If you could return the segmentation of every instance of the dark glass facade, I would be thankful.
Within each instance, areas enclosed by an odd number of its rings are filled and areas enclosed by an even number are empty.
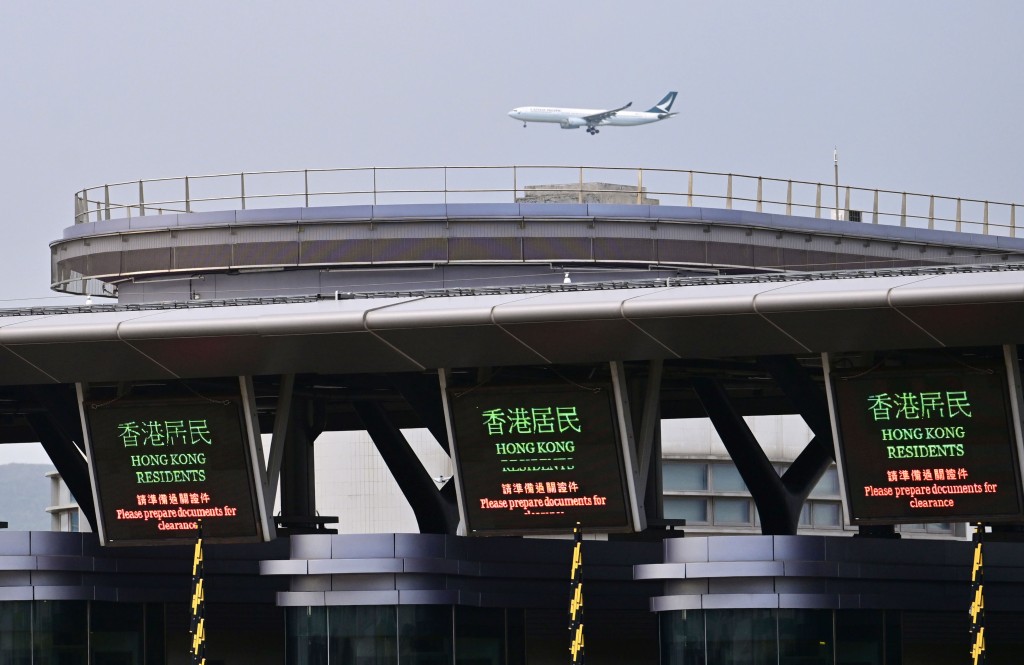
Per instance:
[[[954,665],[970,661],[969,621],[966,613],[878,610],[722,609],[665,612],[660,614],[661,642],[661,665],[729,665],[752,664],[794,665]],[[1020,630],[1024,616],[1011,613],[993,613],[987,617],[987,665],[1018,663],[1024,635]]]
[[[161,665],[165,664],[163,634],[164,626],[162,605],[71,600],[39,600],[0,603],[0,665]]]
[[[401,605],[386,606],[297,607],[287,610],[287,655],[289,665],[453,665],[513,665],[524,662],[524,633],[523,610],[455,606]]]

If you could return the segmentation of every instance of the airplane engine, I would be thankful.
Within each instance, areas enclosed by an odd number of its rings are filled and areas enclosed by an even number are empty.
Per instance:
[[[560,124],[560,127],[564,129],[574,129],[588,125],[584,119],[580,118],[568,118]]]

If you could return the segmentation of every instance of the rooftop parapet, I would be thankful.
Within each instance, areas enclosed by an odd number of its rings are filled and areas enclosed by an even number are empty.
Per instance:
[[[76,220],[51,247],[51,286],[55,291],[116,297],[125,303],[357,292],[396,288],[444,288],[453,285],[516,285],[674,277],[697,273],[724,274],[978,264],[1024,260],[1024,240],[1016,238],[1016,206],[929,196],[925,215],[915,207],[920,195],[900,193],[892,213],[890,192],[731,174],[658,169],[511,166],[338,169],[226,174],[119,183],[84,190],[76,195]],[[869,209],[849,207],[863,203],[863,195],[870,192]]]
[[[732,209],[869,223],[1016,237],[1018,212],[1022,204],[840,184],[696,170],[577,166],[424,166],[420,167],[364,167],[227,173],[117,182],[84,189],[75,195],[75,224],[149,215],[269,208],[408,203],[508,203],[551,195],[564,202],[587,203],[588,193],[601,188],[626,193],[621,202]]]

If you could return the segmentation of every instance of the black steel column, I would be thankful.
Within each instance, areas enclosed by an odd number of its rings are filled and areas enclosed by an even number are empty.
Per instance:
[[[316,515],[315,484],[314,442],[322,432],[322,425],[317,424],[315,404],[307,398],[295,396],[292,401],[283,453],[280,484],[281,490],[281,514],[287,518],[312,517]]]
[[[78,402],[72,385],[33,386],[26,390],[43,411],[27,413],[26,417],[47,454],[95,533],[98,533],[96,514],[86,458]]]
[[[782,390],[790,400],[798,413],[814,434],[812,438],[782,476],[782,482],[788,492],[799,499],[801,506],[822,476],[835,459],[835,451],[826,396],[821,388],[813,382],[805,369],[791,356],[768,356],[759,359],[760,364],[767,369]]]
[[[721,384],[713,379],[702,378],[694,379],[693,386],[751,494],[758,509],[763,533],[767,535],[791,535],[797,533],[801,509],[807,497],[835,458],[826,398],[823,392],[811,379],[804,368],[792,356],[771,356],[758,359],[760,363],[772,376],[811,430],[814,436],[781,478],[744,421],[741,414],[736,411]]]
[[[443,401],[440,392],[440,387],[436,374],[427,375],[403,373],[404,374],[390,374],[388,377],[393,387],[399,392],[432,435],[446,452],[450,454],[450,450],[444,412]]]
[[[705,378],[693,379],[693,387],[749,490],[758,508],[763,535],[789,535],[796,534],[802,502],[787,491],[772,464],[738,412],[734,408],[725,391],[717,380]]]
[[[429,475],[401,432],[389,419],[383,408],[377,402],[360,400],[353,402],[353,407],[413,510],[421,533],[436,533],[455,534],[458,526],[458,514],[452,482],[447,483],[443,491],[439,491],[433,480]]]

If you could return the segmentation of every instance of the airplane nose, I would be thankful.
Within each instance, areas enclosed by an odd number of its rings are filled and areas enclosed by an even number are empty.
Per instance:
[[[517,118],[518,113],[518,109],[514,109],[510,111],[509,111],[507,115],[512,118]]]

